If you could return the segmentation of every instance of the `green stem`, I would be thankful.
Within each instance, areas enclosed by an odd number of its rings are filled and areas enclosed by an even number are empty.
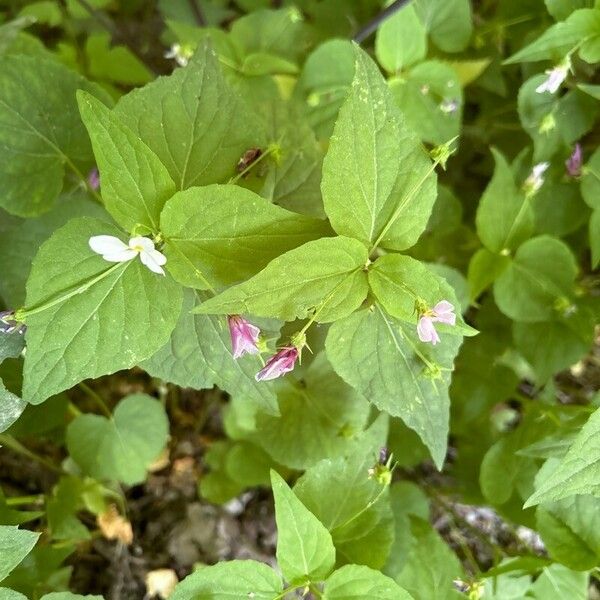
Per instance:
[[[42,464],[54,472],[60,474],[65,474],[62,469],[46,459],[37,455],[17,441],[14,437],[5,433],[0,435],[0,446],[6,446],[14,451]]]
[[[106,416],[110,419],[112,419],[112,413],[103,399],[96,391],[91,388],[85,383],[82,382],[78,384],[81,389],[96,403],[104,414]]]
[[[78,168],[69,157],[65,154],[62,155],[66,163],[73,172],[82,182],[85,186],[87,190],[94,198],[98,202],[103,206],[104,202],[99,194],[90,184],[87,178],[81,172]]]
[[[42,493],[37,495],[21,496],[15,497],[11,497],[5,498],[5,502],[7,506],[20,506],[30,504],[35,504],[44,502],[45,497]]]
[[[364,514],[368,510],[378,502],[387,489],[389,485],[384,485],[380,491],[374,499],[369,502],[357,513],[340,525],[336,526],[336,530],[344,527]]]
[[[33,315],[44,311],[65,301],[74,296],[82,293],[114,272],[119,268],[123,266],[123,263],[117,263],[78,287],[63,295],[31,308],[26,307],[18,309],[15,313],[15,319],[19,322],[25,322],[26,318]]]

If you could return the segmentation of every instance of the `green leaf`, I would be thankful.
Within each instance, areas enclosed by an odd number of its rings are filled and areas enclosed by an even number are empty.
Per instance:
[[[553,564],[543,569],[542,573],[531,587],[529,593],[536,600],[547,600],[551,598],[561,599],[566,598],[570,600],[586,600],[588,597],[588,573],[573,571],[559,564]]]
[[[306,469],[323,459],[337,457],[351,449],[355,443],[357,434],[363,430],[370,410],[369,404],[349,386],[335,374],[323,354],[319,354],[312,363],[301,382],[286,378],[278,394],[280,417],[263,414],[256,415],[256,430],[250,437],[281,464],[296,469]]]
[[[308,56],[297,84],[295,93],[306,106],[308,120],[319,139],[327,139],[331,136],[338,113],[347,95],[354,76],[355,54],[352,43],[348,40],[332,39],[319,46]]]
[[[597,209],[592,212],[589,223],[589,235],[591,254],[591,258],[592,268],[597,268],[600,263],[600,209]]]
[[[160,402],[145,394],[133,394],[123,399],[117,406],[111,419],[98,415],[86,414],[76,417],[67,428],[67,445],[70,455],[86,474],[99,479],[117,480],[129,485],[135,485],[145,480],[148,467],[163,449],[168,439],[169,425],[165,411]]]
[[[433,528],[427,522],[415,517],[411,517],[411,530],[413,538],[408,560],[402,571],[394,576],[395,581],[410,593],[417,600],[452,600],[463,597],[454,589],[453,579],[462,578],[463,572],[461,565],[458,559]]]
[[[91,539],[90,532],[77,517],[76,513],[85,507],[82,497],[86,491],[86,486],[83,480],[73,476],[65,476],[60,479],[46,503],[46,510],[49,529],[53,539],[78,541]]]
[[[413,133],[408,129],[388,87],[376,66],[364,52],[355,47],[356,70],[350,93],[340,112],[323,166],[322,190],[325,209],[335,230],[341,235],[357,238],[369,245],[380,244],[385,247],[400,250],[412,246],[426,227],[436,197],[436,179],[431,162]]]
[[[283,588],[281,578],[272,568],[265,564],[254,560],[233,560],[209,566],[200,567],[178,584],[170,597],[170,600],[199,600],[203,599],[218,600],[232,600],[236,598],[251,598],[255,600],[275,600],[281,597],[280,593]]]
[[[370,308],[360,310],[331,326],[326,343],[327,356],[338,374],[380,409],[394,416],[399,416],[412,429],[417,432],[429,449],[438,468],[443,464],[446,452],[446,439],[448,431],[449,400],[448,395],[449,373],[461,342],[461,336],[441,334],[441,343],[435,346],[421,343],[417,338],[416,325],[409,325],[390,316],[376,305]]]
[[[88,216],[110,221],[110,217],[99,203],[92,201],[89,195],[80,190],[67,194],[61,194],[51,210],[36,218],[20,219],[10,224],[0,237],[0,254],[3,260],[2,276],[0,280],[0,294],[9,306],[17,307],[24,304],[26,284],[32,262],[39,248],[53,233],[57,229],[63,226],[72,218]]]
[[[255,382],[254,375],[263,367],[257,356],[246,355],[237,360],[232,357],[230,333],[225,318],[216,316],[202,315],[192,315],[191,311],[198,299],[193,290],[186,290],[178,322],[168,342],[150,358],[140,363],[140,366],[153,376],[183,387],[198,389],[209,389],[216,385],[234,396],[241,396],[267,413],[278,415],[274,384],[267,382]]]
[[[27,597],[20,593],[10,589],[6,588],[0,588],[0,600],[28,600]]]
[[[596,211],[600,210],[600,147],[592,155],[586,163],[582,171],[581,186],[581,191],[583,198],[588,205]]]
[[[494,296],[501,311],[514,320],[528,322],[536,322],[552,320],[560,308],[559,304],[569,299],[573,293],[574,282],[577,272],[577,266],[574,256],[566,245],[557,239],[546,236],[540,236],[529,240],[519,247],[512,262],[494,284]]]
[[[280,476],[276,472],[271,471],[271,480],[275,502],[275,513],[278,532],[277,549],[276,553],[278,564],[285,579],[292,584],[299,584],[310,581],[319,581],[325,579],[333,569],[335,561],[335,549],[330,534],[324,526],[303,504]]]
[[[534,369],[538,383],[544,383],[556,373],[569,367],[585,356],[593,344],[594,326],[594,316],[581,309],[577,309],[577,312],[562,321],[555,321],[532,323],[513,322],[513,335],[517,349],[527,359]]]
[[[20,530],[14,526],[4,526],[0,525],[0,582],[5,579],[14,568],[23,560],[36,544],[40,534],[25,530]]]
[[[586,9],[575,10],[565,21],[551,26],[537,39],[507,59],[504,64],[511,64],[521,62],[530,62],[548,59],[559,61],[571,50],[578,46],[581,57],[586,60],[587,54],[586,50],[593,45],[595,39],[600,33],[600,10]],[[596,62],[596,59],[588,62]]]
[[[79,91],[77,97],[82,118],[89,132],[100,173],[102,185],[101,191],[107,210],[124,229],[131,231],[139,224],[146,226],[152,231],[158,231],[159,217],[164,204],[176,191],[175,185],[167,170],[153,151],[130,129],[120,120],[115,112],[110,110],[100,101],[88,94]]]
[[[121,232],[113,226],[95,219],[81,218],[70,221],[43,244],[34,261],[27,286],[26,339],[28,346],[24,369],[23,399],[36,404],[86,378],[95,377],[133,366],[150,356],[165,344],[177,321],[182,300],[182,289],[174,281],[151,272],[136,258],[126,263],[109,263],[89,249],[88,242],[92,235],[104,234],[122,237]]]
[[[374,294],[389,315],[415,326],[417,321],[415,304],[417,300],[423,301],[431,308],[441,300],[447,300],[454,306],[456,314],[456,326],[438,325],[440,331],[457,335],[474,335],[476,331],[464,323],[461,314],[461,308],[453,288],[449,283],[424,264],[410,257],[397,254],[390,254],[378,258],[369,270],[369,284]]]
[[[492,252],[499,253],[514,250],[532,235],[534,226],[534,214],[530,201],[516,185],[510,166],[499,151],[492,149],[495,161],[495,168],[493,177],[482,195],[477,211],[476,220],[477,232],[484,246]]]
[[[591,416],[576,437],[568,452],[551,474],[546,478],[527,501],[525,507],[533,506],[541,502],[554,501],[580,494],[590,494],[596,497],[600,497],[600,409],[597,409]]]
[[[250,279],[221,293],[198,306],[193,312],[207,314],[234,314],[243,313],[257,316],[279,318],[286,321],[304,318],[314,313],[316,322],[329,322],[344,317],[356,309],[365,299],[368,289],[366,274],[364,270],[368,257],[367,248],[357,240],[341,236],[311,241],[276,258],[259,273]]]
[[[388,487],[369,476],[369,470],[377,461],[378,446],[372,447],[360,447],[349,456],[323,460],[307,470],[294,486],[294,492],[300,500],[327,528],[331,534],[336,550],[338,564],[350,563],[363,564],[373,568],[380,568],[385,564],[393,539],[393,518],[389,502]]]
[[[82,595],[76,594],[69,592],[53,592],[43,596],[40,600],[103,600],[103,597],[98,595]]]
[[[472,26],[471,3],[467,0],[415,0],[414,5],[416,11],[435,45],[444,52],[459,52],[467,48],[472,32]]]
[[[99,87],[54,61],[44,58],[19,55],[3,57],[0,72],[0,140],[4,157],[0,171],[0,205],[11,213],[26,217],[41,214],[50,208],[62,189],[66,165],[74,172],[80,167],[89,166],[92,159],[91,148],[77,108],[75,93],[77,89],[83,89],[105,98]]]
[[[536,514],[536,529],[540,534],[550,556],[555,560],[572,569],[579,571],[593,568],[600,560],[600,499],[589,496],[572,496],[552,503],[548,503],[538,507]],[[559,461],[549,461],[547,465],[553,464]]]
[[[409,5],[404,7],[382,23],[377,31],[375,43],[375,53],[378,61],[389,73],[397,73],[405,67],[420,61],[427,55],[427,33],[413,6]]]
[[[351,565],[346,565],[333,573],[325,582],[323,600],[356,600],[360,598],[370,598],[380,600],[411,600],[412,596],[396,584],[393,579],[365,566]]]
[[[476,299],[499,277],[510,264],[510,258],[490,252],[487,248],[480,248],[471,258],[468,269],[468,279],[471,302]]]
[[[390,80],[390,90],[394,97],[397,105],[405,117],[407,126],[417,134],[421,140],[436,145],[445,143],[459,134],[461,125],[463,102],[463,93],[457,73],[449,64],[435,60],[420,63],[398,77]]]
[[[285,252],[328,233],[326,222],[286,211],[249,191],[232,185],[212,185],[199,188],[192,188],[174,195],[167,203],[161,215],[160,226],[166,241],[165,252],[168,259],[167,268],[176,280],[189,287],[204,289],[229,285],[247,279],[262,269],[272,260]]]
[[[255,147],[263,147],[263,135],[256,119],[226,83],[220,70],[217,58],[209,46],[203,45],[185,68],[177,69],[171,76],[158,78],[153,82],[122,97],[117,104],[115,112],[141,139],[158,157],[169,173],[179,191],[194,186],[224,182],[235,173],[235,167],[246,150]]]
[[[544,0],[547,9],[554,19],[558,21],[564,20],[575,10],[583,8],[592,8],[595,0]]]
[[[27,406],[27,403],[7,389],[0,378],[0,433],[6,431],[20,416]]]

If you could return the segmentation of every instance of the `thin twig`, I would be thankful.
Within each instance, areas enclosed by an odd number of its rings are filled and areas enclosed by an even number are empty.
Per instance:
[[[396,0],[382,11],[375,17],[358,31],[353,38],[356,43],[360,44],[374,32],[383,22],[389,18],[399,10],[410,2],[410,0]]]
[[[199,0],[188,0],[188,2],[196,20],[198,25],[201,27],[205,27],[207,23],[200,5]]]

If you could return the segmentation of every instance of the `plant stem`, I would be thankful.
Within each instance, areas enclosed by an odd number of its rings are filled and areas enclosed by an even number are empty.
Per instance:
[[[396,0],[383,10],[364,26],[354,35],[353,39],[356,43],[360,44],[374,32],[383,22],[389,18],[399,10],[410,2],[410,0]]]
[[[0,446],[4,445],[16,452],[38,462],[54,472],[58,474],[64,474],[63,470],[48,460],[34,453],[23,445],[11,435],[4,433],[0,435]]]
[[[202,11],[199,0],[188,0],[189,5],[193,13],[197,23],[201,27],[206,27],[206,20]]]
[[[45,497],[42,493],[37,495],[23,496],[5,498],[5,502],[7,506],[20,506],[30,504],[35,504],[43,502]]]
[[[103,399],[98,393],[83,382],[78,384],[81,389],[96,403],[104,414],[106,416],[110,419],[112,419],[112,413]]]

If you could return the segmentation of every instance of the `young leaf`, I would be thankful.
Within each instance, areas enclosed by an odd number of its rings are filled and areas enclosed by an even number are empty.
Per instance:
[[[534,214],[530,201],[516,185],[511,169],[504,157],[499,151],[492,149],[495,161],[494,176],[486,188],[478,206],[476,220],[477,232],[484,246],[493,253],[514,250],[532,235],[534,226]]]
[[[369,476],[369,470],[377,461],[377,447],[367,449],[360,446],[350,456],[333,459],[325,459],[307,470],[294,487],[294,492],[300,500],[327,528],[331,534],[337,553],[337,562],[363,564],[373,568],[380,568],[385,564],[393,539],[393,518],[390,507],[388,489],[386,485]],[[324,488],[328,490],[327,494],[323,493]]]
[[[565,456],[557,467],[542,483],[524,505],[524,508],[548,501],[554,501],[580,494],[590,494],[600,499],[600,409],[596,409],[579,433]]]
[[[27,286],[27,307],[24,318],[27,324],[26,340],[28,345],[24,369],[23,399],[36,404],[86,378],[95,377],[133,366],[150,356],[166,343],[179,315],[182,299],[182,289],[174,281],[151,272],[137,258],[125,263],[109,263],[89,248],[89,238],[100,233],[122,237],[122,233],[112,225],[95,219],[81,218],[70,221],[42,245],[34,261]]]
[[[77,108],[75,93],[77,89],[84,89],[101,97],[106,97],[100,88],[53,60],[45,58],[18,55],[3,57],[0,72],[0,145],[3,150],[3,160],[0,169],[0,205],[11,213],[26,217],[41,214],[50,208],[62,189],[66,166],[77,173],[79,166],[89,164],[92,158],[91,148]]]
[[[272,568],[265,564],[254,560],[233,560],[197,569],[176,586],[169,600],[195,600],[208,597],[212,600],[225,600],[237,598],[251,598],[255,600],[275,600],[281,597],[283,585],[280,577]]]
[[[118,404],[111,419],[99,415],[85,414],[78,416],[67,428],[67,445],[70,455],[86,474],[99,479],[117,480],[129,485],[139,484],[145,480],[148,467],[159,454],[167,442],[169,426],[167,416],[160,402],[145,394],[135,394],[126,397]]]
[[[427,36],[426,31],[413,6],[409,5],[404,7],[382,23],[377,32],[375,43],[375,52],[378,62],[390,73],[395,74],[407,66],[420,61],[425,57],[427,50]]]
[[[596,211],[600,211],[600,147],[592,155],[584,166],[580,185],[583,198],[588,205]]]
[[[277,549],[276,553],[278,564],[286,580],[293,584],[299,584],[311,581],[320,581],[326,578],[333,569],[335,562],[335,550],[330,533],[308,509],[300,501],[282,478],[276,472],[271,471],[271,480],[275,502],[275,513],[278,531]]]
[[[214,183],[223,183],[234,174],[239,158],[250,148],[263,146],[264,136],[256,119],[225,81],[219,67],[217,57],[209,46],[204,44],[196,53],[185,68],[178,69],[168,77],[162,77],[149,84],[122,97],[115,108],[116,115],[127,124],[158,157],[168,171],[178,190]]]
[[[541,574],[530,588],[529,594],[536,600],[546,600],[553,597],[558,599],[569,598],[569,600],[586,600],[588,597],[588,584],[589,577],[588,573],[571,570],[560,564],[553,564],[544,568]]]
[[[471,258],[468,269],[468,279],[471,301],[477,299],[504,271],[510,264],[510,257],[493,253],[486,248],[480,248]]]
[[[331,326],[326,342],[327,355],[337,373],[376,406],[391,415],[400,417],[412,429],[417,432],[430,451],[436,465],[441,469],[446,453],[446,439],[448,431],[449,405],[448,389],[450,372],[461,342],[461,336],[441,334],[441,343],[435,346],[422,343],[417,339],[416,324],[409,325],[390,316],[377,304],[338,321]]]
[[[367,277],[364,270],[368,257],[367,248],[357,240],[341,237],[325,238],[309,242],[274,259],[259,273],[243,283],[228,289],[198,306],[193,312],[205,314],[251,314],[257,316],[278,318],[288,321],[308,317],[314,312],[316,322],[328,322],[344,317],[356,309],[364,300],[368,292]]]
[[[557,303],[568,302],[573,293],[574,282],[577,272],[577,264],[571,251],[563,242],[548,236],[539,236],[528,241],[519,247],[512,262],[494,284],[494,296],[501,311],[514,320],[527,322],[552,321],[560,307]]]
[[[186,286],[200,289],[217,288],[247,279],[265,267],[270,261],[289,250],[329,233],[330,229],[324,221],[292,213],[272,204],[250,191],[231,185],[212,185],[199,188],[192,188],[176,194],[167,202],[161,216],[160,226],[166,242],[165,253],[168,259],[167,268],[176,280]]]
[[[377,571],[364,566],[354,565],[346,565],[333,573],[325,582],[323,600],[355,600],[359,598],[370,598],[380,600],[412,600],[412,596],[408,592],[401,588],[390,578]]]
[[[165,203],[176,191],[175,185],[167,170],[153,151],[130,129],[120,120],[115,112],[110,110],[100,101],[89,94],[78,92],[77,97],[82,118],[89,132],[100,173],[102,185],[101,189],[106,208],[117,222],[127,231],[132,231],[137,224],[144,225],[154,232],[158,231],[160,213]]]
[[[36,544],[40,534],[25,530],[20,530],[14,526],[0,526],[0,582],[5,579],[14,568],[23,560]]]
[[[194,315],[190,313],[198,299],[197,294],[192,290],[185,290],[183,303],[177,324],[168,342],[151,357],[139,364],[151,375],[184,387],[199,389],[209,389],[216,385],[233,396],[241,396],[264,412],[274,415],[278,414],[277,401],[272,384],[268,382],[256,382],[254,376],[260,369],[262,364],[256,356],[244,356],[237,360],[232,358],[231,339],[225,318],[219,316],[203,315]]]
[[[387,84],[368,55],[356,46],[355,50],[356,70],[350,93],[341,109],[323,166],[322,190],[325,208],[333,227],[339,234],[356,238],[371,246],[377,244],[393,249],[401,250],[412,246],[426,227],[436,197],[436,179],[432,164],[415,135],[407,128]]]

